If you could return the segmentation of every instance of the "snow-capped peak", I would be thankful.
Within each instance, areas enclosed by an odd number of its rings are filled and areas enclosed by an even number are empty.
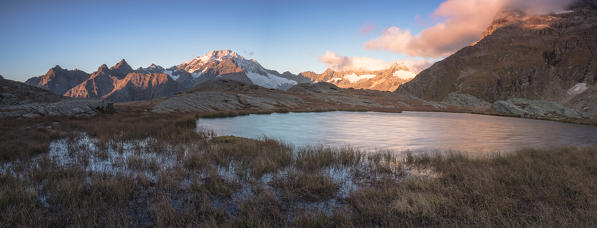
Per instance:
[[[251,59],[246,59],[234,51],[228,50],[215,50],[209,52],[202,56],[198,56],[191,60],[183,63],[177,66],[177,70],[187,72],[196,80],[209,80],[208,78],[214,77],[217,78],[222,75],[232,73],[239,73],[241,70],[253,84],[268,88],[288,88],[293,85],[297,84],[297,81],[284,77],[276,72],[267,70],[255,60]]]
[[[244,58],[235,52],[230,50],[214,50],[209,52],[204,56],[208,56],[214,59],[221,60],[225,58],[234,58],[232,59],[240,58]]]
[[[233,51],[229,50],[213,50],[202,56],[198,56],[191,60],[183,63],[179,65],[179,69],[192,73],[199,70],[203,70],[205,65],[211,62],[216,62],[218,63],[223,61],[226,59],[231,59],[237,66],[241,68],[246,72],[256,72],[265,74],[266,70],[256,61],[251,59],[251,60],[246,59],[237,53]]]
[[[223,61],[225,59],[242,59],[244,58],[237,53],[233,51],[229,50],[212,50],[204,55],[195,57],[193,60],[187,61],[182,64],[204,63],[206,63],[211,60],[219,61]]]

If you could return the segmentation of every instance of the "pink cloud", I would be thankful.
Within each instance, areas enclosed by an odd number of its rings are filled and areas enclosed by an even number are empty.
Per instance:
[[[425,59],[421,60],[406,59],[398,60],[391,62],[375,58],[355,56],[351,57],[347,56],[342,56],[334,52],[330,51],[326,51],[324,54],[318,57],[321,62],[325,64],[329,68],[336,71],[366,70],[383,70],[388,68],[395,64],[406,66],[411,72],[417,73],[425,69],[430,66],[434,62]]]
[[[482,33],[492,21],[497,12],[505,8],[523,10],[527,12],[538,13],[550,12],[563,9],[575,0],[446,0],[433,12],[432,16],[445,19],[423,30],[418,34],[414,34],[408,29],[393,27],[388,28],[378,37],[365,43],[365,49],[387,50],[412,56],[418,56],[435,58],[448,56],[463,47],[479,39]]]
[[[418,26],[425,26],[427,23],[421,16],[417,15],[415,17],[415,21]]]
[[[375,24],[367,23],[369,24],[364,24],[362,25],[360,31],[358,32],[362,35],[367,34],[371,32],[376,29],[377,26]]]
[[[383,60],[373,58],[365,57],[350,57],[338,55],[338,54],[331,51],[326,51],[324,54],[318,57],[320,61],[327,65],[331,69],[336,71],[359,70],[380,70],[385,69],[391,66],[391,64]]]

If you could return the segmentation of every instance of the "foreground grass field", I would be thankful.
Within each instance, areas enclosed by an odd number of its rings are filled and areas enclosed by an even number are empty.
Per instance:
[[[365,153],[349,148],[294,148],[272,139],[252,140],[233,137],[215,137],[209,132],[195,133],[195,116],[177,117],[162,117],[149,116],[80,120],[49,120],[32,124],[15,122],[11,124],[30,128],[5,128],[12,131],[1,133],[3,150],[0,171],[0,227],[80,226],[259,226],[479,226],[590,226],[597,223],[597,147],[575,147],[539,150],[523,150],[511,154],[479,158],[469,158],[463,154],[433,155],[419,154],[399,156],[389,152]],[[33,146],[20,141],[39,138]]]

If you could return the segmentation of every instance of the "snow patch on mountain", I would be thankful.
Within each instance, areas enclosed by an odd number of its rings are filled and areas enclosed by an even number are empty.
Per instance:
[[[330,79],[326,82],[335,83],[336,83],[343,80],[343,78],[336,77],[331,79]]]
[[[416,75],[415,73],[408,71],[402,70],[398,70],[393,73],[393,76],[400,77],[398,78],[405,79],[411,79],[415,77]]]
[[[172,70],[164,70],[163,73],[168,74],[173,80],[177,80],[179,77],[179,75],[174,75]]]
[[[589,88],[586,83],[577,83],[571,88],[566,92],[569,94],[574,96],[580,94],[584,92]]]
[[[344,78],[349,80],[352,83],[354,83],[361,80],[366,79],[370,79],[376,77],[376,75],[358,75],[354,73],[353,73],[349,75],[344,75]]]
[[[194,72],[191,74],[194,79],[196,79],[200,77],[203,73],[203,71],[199,72]]]
[[[285,85],[295,85],[298,83],[295,81],[284,78],[268,73],[265,75],[259,73],[251,72],[245,72],[247,76],[251,81],[253,84],[261,86],[267,88],[279,88]]]
[[[254,60],[248,60],[241,57],[241,58],[234,59],[234,62],[240,67],[244,69],[244,71],[249,72],[264,72],[266,71],[259,63]]]

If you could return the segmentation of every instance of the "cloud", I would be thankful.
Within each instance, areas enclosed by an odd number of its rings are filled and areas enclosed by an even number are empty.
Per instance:
[[[378,59],[366,57],[352,57],[342,56],[335,53],[331,51],[326,51],[324,54],[318,57],[320,61],[327,65],[331,69],[336,71],[359,70],[380,70],[385,69],[391,66],[391,63]]]
[[[374,24],[363,24],[361,27],[360,31],[358,32],[362,35],[368,34],[369,33],[376,29],[376,25]]]
[[[318,57],[321,62],[325,64],[329,68],[335,71],[367,70],[373,71],[378,70],[382,70],[386,69],[390,67],[394,64],[398,64],[406,66],[411,72],[417,73],[430,66],[433,62],[430,60],[416,60],[408,59],[398,60],[391,62],[379,59],[367,57],[361,57],[357,56],[351,57],[338,55],[337,53],[330,51],[326,51],[324,54]]]
[[[254,55],[254,51],[246,50],[244,52],[245,55],[250,56]]]
[[[411,59],[400,59],[402,60],[398,60],[394,61],[394,63],[401,64],[405,66],[411,71],[418,74],[420,72],[430,67],[430,66],[437,61],[435,61],[428,59],[415,60]]]
[[[575,1],[573,0],[446,0],[433,12],[432,16],[443,19],[442,21],[431,26],[423,30],[418,34],[414,34],[408,29],[393,27],[388,28],[378,37],[365,43],[365,49],[387,50],[412,56],[418,56],[436,58],[448,56],[463,47],[479,39],[482,33],[491,22],[496,14],[503,9],[511,9],[522,10],[529,13],[545,13],[564,9]]]

